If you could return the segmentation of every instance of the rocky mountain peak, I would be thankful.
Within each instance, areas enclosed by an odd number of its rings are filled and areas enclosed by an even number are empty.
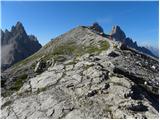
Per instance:
[[[6,33],[4,34],[10,33],[6,28],[4,33]]]
[[[14,34],[20,34],[27,35],[23,25],[22,23],[18,21],[15,26],[12,26],[11,32]]]
[[[27,35],[27,34],[21,22],[17,22],[15,26],[12,26],[11,31],[8,31],[6,28],[5,32],[2,32],[1,30],[1,52],[2,57],[1,66],[2,64],[1,70],[4,70],[12,65],[17,62],[24,59],[25,58],[31,55],[35,52],[41,48],[41,46],[38,41],[36,37],[32,35]]]
[[[126,37],[125,33],[124,32],[121,28],[120,28],[121,27],[116,25],[112,27],[112,30],[110,35],[116,40],[119,41],[124,41]]]
[[[123,30],[119,27],[121,26],[115,25],[112,27],[112,33],[119,32],[121,32]]]
[[[92,25],[92,26],[89,27],[95,31],[95,32],[102,33],[104,32],[102,27],[100,26],[98,22],[94,22]]]
[[[16,27],[23,27],[23,25],[19,20],[16,24]]]

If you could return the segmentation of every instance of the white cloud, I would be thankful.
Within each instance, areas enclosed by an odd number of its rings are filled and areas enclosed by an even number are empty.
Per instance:
[[[144,41],[140,41],[139,44],[141,46],[150,46],[158,48],[159,47],[158,43],[157,45],[153,44],[153,41],[151,40],[142,40]]]

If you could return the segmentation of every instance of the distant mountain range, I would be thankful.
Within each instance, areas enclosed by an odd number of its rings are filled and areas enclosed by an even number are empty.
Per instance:
[[[119,41],[123,43],[129,47],[133,48],[139,51],[139,52],[143,52],[142,53],[150,55],[154,57],[158,57],[157,52],[157,50],[156,50],[151,47],[144,47],[138,46],[136,41],[134,42],[131,38],[127,37],[126,36],[124,31],[122,31],[122,29],[118,26],[113,26],[112,30],[110,35],[117,41]]]
[[[144,47],[148,49],[156,56],[159,57],[159,48],[147,45]]]
[[[37,38],[33,35],[27,35],[27,34],[21,22],[16,22],[18,23],[14,26],[12,26],[11,31],[6,30],[4,31],[1,30],[1,63],[1,70],[4,70],[17,62],[22,60],[31,55],[37,51],[42,47],[40,43],[38,42]]]

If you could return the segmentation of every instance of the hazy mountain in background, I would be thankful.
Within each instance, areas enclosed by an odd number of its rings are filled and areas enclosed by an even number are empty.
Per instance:
[[[18,23],[14,26],[12,26],[11,31],[6,30],[4,31],[1,30],[1,63],[2,68],[1,69],[3,70],[9,67],[19,61],[22,60],[31,55],[37,51],[42,47],[40,43],[38,42],[37,38],[33,35],[27,35],[27,34],[22,24],[23,23],[17,22]]]
[[[144,47],[150,50],[155,56],[159,57],[159,48],[158,47],[154,47],[149,45],[148,45],[144,46]]]

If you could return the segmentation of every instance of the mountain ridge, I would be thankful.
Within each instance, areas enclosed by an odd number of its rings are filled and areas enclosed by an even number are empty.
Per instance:
[[[159,57],[159,49],[160,48],[149,45],[144,45],[144,47],[150,50],[155,56]]]
[[[125,32],[119,27],[121,26],[116,25],[114,26],[113,27],[111,32],[110,35],[115,41],[119,41],[123,43],[129,47],[133,48],[139,51],[139,52],[143,52],[142,53],[150,55],[154,57],[158,57],[157,56],[153,54],[150,50],[145,47],[141,46],[138,46],[137,42],[132,40],[132,38],[128,37],[126,37]]]
[[[14,26],[12,26],[11,31],[9,31],[6,29],[4,33],[1,29],[1,46],[2,50],[1,54],[2,56],[1,67],[2,65],[1,70],[5,70],[7,68],[11,66],[17,62],[22,60],[39,50],[41,48],[41,44],[38,42],[37,38],[33,35],[27,35],[27,34],[21,22],[16,22],[18,23]]]

